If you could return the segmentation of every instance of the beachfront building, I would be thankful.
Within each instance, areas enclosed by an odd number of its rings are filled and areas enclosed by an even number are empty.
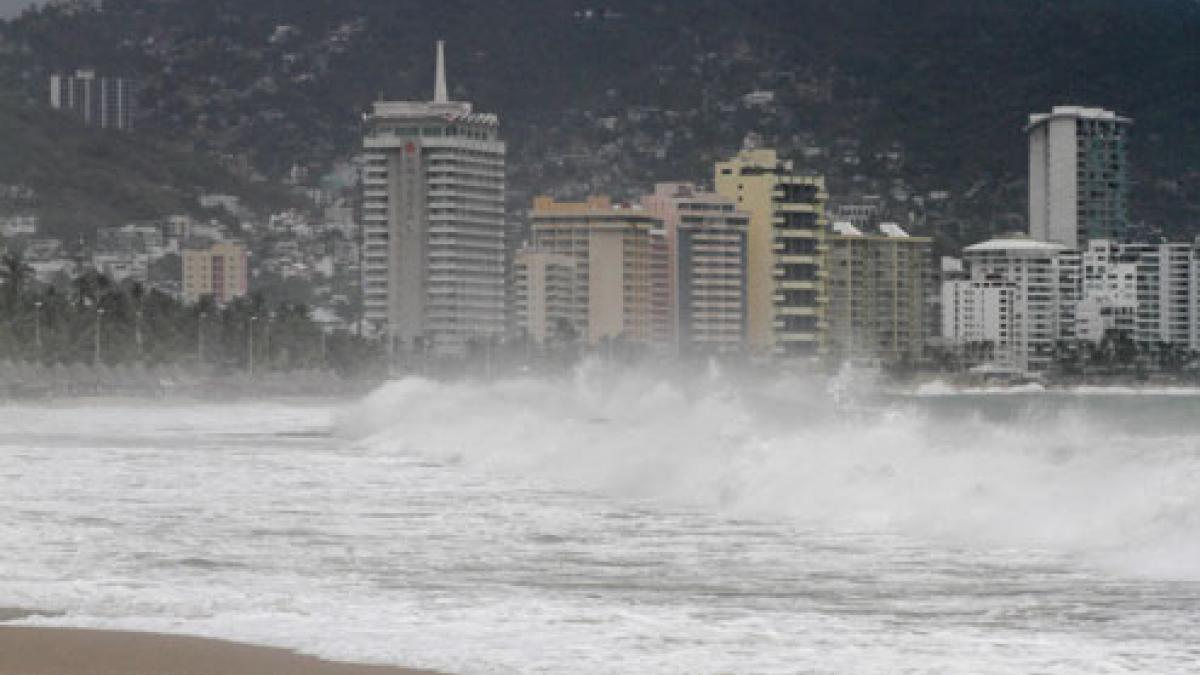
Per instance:
[[[659,183],[652,194],[643,197],[642,203],[648,212],[662,221],[664,250],[662,267],[667,281],[665,300],[668,328],[666,339],[681,354],[726,354],[740,352],[744,349],[746,322],[746,270],[748,213],[738,210],[732,200],[689,183]]]
[[[569,255],[530,248],[518,250],[514,260],[514,297],[517,334],[535,345],[544,345],[551,341],[568,342],[577,337],[573,327],[573,309],[581,303],[576,284],[576,272],[575,259]]]
[[[967,279],[943,282],[943,334],[949,342],[961,345],[973,343],[987,345],[993,367],[1015,373],[1043,372],[1052,364],[1059,341],[1074,339],[1074,314],[1073,307],[1078,301],[1076,290],[1079,280],[1079,257],[1061,244],[1014,237],[993,239],[965,248],[963,257],[969,271]]]
[[[127,78],[99,76],[92,69],[80,69],[73,75],[51,74],[49,82],[51,108],[72,113],[89,126],[127,131],[134,128],[138,110],[137,103],[138,88],[135,81]]]
[[[248,255],[246,249],[238,243],[217,243],[207,248],[184,250],[182,258],[182,296],[185,302],[195,302],[205,296],[212,296],[217,303],[224,304],[247,293],[248,289]]]
[[[715,166],[715,191],[750,215],[747,237],[747,342],[751,352],[786,357],[816,357],[823,353],[826,335],[825,252],[825,205],[828,200],[823,176],[797,174],[790,161],[782,160],[771,149],[748,149]]]
[[[391,353],[419,350],[446,355],[463,354],[469,341],[499,337],[506,331],[505,142],[500,138],[498,118],[495,114],[474,112],[471,103],[448,100],[442,43],[438,42],[434,100],[426,102],[377,102],[365,118],[363,196],[363,291],[366,326],[386,338]]]
[[[1080,300],[1075,313],[1075,333],[1077,338],[1099,345],[1106,337],[1120,335],[1133,339],[1136,331],[1138,310],[1137,253],[1114,241],[1105,239],[1089,240],[1081,254],[1081,277]]]
[[[1127,144],[1132,121],[1107,110],[1069,106],[1057,106],[1049,113],[1031,115],[1025,129],[1029,137],[1029,235],[1035,240],[1055,242],[1078,251],[1088,239],[1123,239],[1128,235],[1130,182]]]
[[[1134,339],[1146,348],[1153,348],[1163,344],[1185,346],[1191,343],[1195,320],[1193,308],[1196,280],[1193,271],[1197,250],[1193,243],[1161,242],[1150,244],[1127,244],[1123,248],[1129,258],[1136,260],[1137,319]]]
[[[932,242],[931,238],[911,236],[895,223],[881,223],[877,230],[865,232],[848,222],[835,223],[827,238],[828,300],[828,353],[832,358],[849,361],[892,364],[917,362],[922,357],[925,341],[926,281],[930,272]]]
[[[663,266],[661,240],[662,222],[640,206],[615,205],[608,197],[596,196],[581,202],[561,202],[545,196],[536,198],[529,214],[532,249],[541,252],[555,254],[572,263],[574,275],[568,302],[555,311],[554,321],[564,315],[571,332],[578,335],[588,347],[616,341],[644,345],[654,344],[660,332],[655,319],[663,313],[655,305],[654,280],[657,268]],[[531,294],[517,303],[529,306],[538,299]],[[540,310],[526,309],[530,314]]]

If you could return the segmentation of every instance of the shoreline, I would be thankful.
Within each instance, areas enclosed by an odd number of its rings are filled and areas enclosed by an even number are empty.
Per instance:
[[[0,623],[0,675],[446,675],[430,671],[388,666],[333,662],[283,649],[198,637],[143,632],[20,626]]]

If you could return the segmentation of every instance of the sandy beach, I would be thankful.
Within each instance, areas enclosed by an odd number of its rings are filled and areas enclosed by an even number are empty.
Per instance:
[[[0,626],[0,675],[436,675],[430,672],[391,667],[333,663],[283,650],[199,638],[131,632]]]

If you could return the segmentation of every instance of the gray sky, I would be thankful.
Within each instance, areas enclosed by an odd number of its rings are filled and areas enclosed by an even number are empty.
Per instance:
[[[0,18],[10,18],[19,14],[21,10],[33,4],[37,4],[37,0],[0,0]]]

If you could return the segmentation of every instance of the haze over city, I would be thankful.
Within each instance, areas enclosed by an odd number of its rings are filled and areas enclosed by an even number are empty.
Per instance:
[[[0,570],[0,675],[245,675],[743,674],[944,672],[994,674],[1188,673],[1195,669],[1200,603],[1200,136],[1200,7],[1190,0],[747,1],[704,0],[420,3],[155,0],[0,2]]]

